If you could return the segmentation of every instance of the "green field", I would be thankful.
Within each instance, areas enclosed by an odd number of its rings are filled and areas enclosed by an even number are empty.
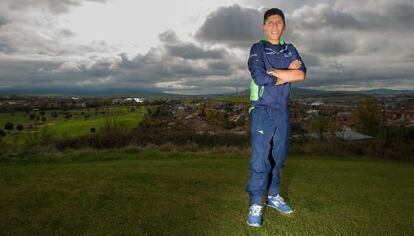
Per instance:
[[[34,128],[30,129],[29,126],[36,123],[30,119],[29,115],[24,112],[18,112],[14,114],[6,113],[0,113],[0,124],[3,129],[6,122],[12,122],[16,126],[17,124],[21,124],[26,128],[22,131],[13,130],[10,134],[5,136],[5,142],[9,143],[14,141],[15,139],[17,143],[23,143],[26,135],[32,132],[39,132],[39,130],[46,129],[47,132],[55,136],[76,136],[88,134],[91,128],[95,128],[96,132],[98,132],[104,127],[106,122],[111,122],[115,119],[118,125],[130,128],[136,127],[142,119],[144,114],[146,113],[146,108],[141,106],[141,107],[136,108],[135,112],[129,112],[125,106],[113,106],[108,109],[101,108],[96,112],[94,108],[73,109],[68,111],[73,116],[67,120],[62,110],[47,110],[45,116],[48,119],[44,122],[39,121]],[[58,117],[52,117],[51,114],[55,111],[59,113]],[[90,115],[87,119],[80,113],[83,112]]]
[[[411,235],[414,230],[414,164],[410,162],[401,162],[373,160],[359,160],[297,156],[290,156],[282,174],[282,194],[295,210],[292,216],[284,216],[272,209],[266,208],[264,214],[264,226],[259,229],[249,227],[245,224],[247,211],[247,195],[244,190],[248,176],[248,157],[243,155],[223,154],[163,152],[130,148],[116,151],[85,151],[45,154],[1,154],[0,159],[0,235],[251,235]]]

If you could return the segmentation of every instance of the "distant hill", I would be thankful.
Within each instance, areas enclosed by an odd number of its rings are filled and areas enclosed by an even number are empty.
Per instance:
[[[387,95],[404,94],[414,94],[414,90],[402,90],[384,89],[373,89],[371,90],[359,91],[360,93],[374,95]]]
[[[167,94],[156,91],[144,90],[145,89],[123,88],[116,88],[96,89],[84,88],[86,89],[70,87],[68,88],[7,88],[0,88],[0,94],[15,95],[19,95],[50,96],[105,96],[115,96],[119,95],[126,96],[154,96],[158,97],[174,95],[175,96],[181,96],[174,94]]]
[[[249,90],[245,90],[240,92],[234,93],[212,94],[186,95],[182,94],[164,93],[154,90],[135,88],[109,88],[101,89],[71,87],[63,88],[0,88],[0,94],[7,95],[35,95],[40,96],[44,95],[53,96],[134,96],[157,97],[182,97],[195,96],[206,97],[229,96],[249,97]],[[337,96],[346,95],[371,95],[376,96],[406,94],[414,94],[414,90],[404,90],[382,89],[376,89],[360,91],[332,91],[311,89],[292,86],[292,94],[301,96],[312,95],[323,95],[328,96],[333,95]]]
[[[377,89],[358,91],[336,91],[322,90],[310,89],[298,87],[293,87],[292,85],[292,89],[291,93],[294,95],[318,95],[316,94],[324,95],[330,95],[330,94],[338,96],[339,95],[350,95],[354,94],[359,95],[367,95],[380,96],[384,95],[413,94],[414,96],[414,90],[403,90],[381,89]],[[249,96],[250,93],[248,89],[243,91],[235,93],[227,94],[225,95],[229,96]]]

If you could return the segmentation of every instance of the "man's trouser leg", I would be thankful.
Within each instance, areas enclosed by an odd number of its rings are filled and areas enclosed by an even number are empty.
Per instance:
[[[288,154],[289,137],[290,131],[290,114],[289,110],[280,110],[274,111],[272,112],[276,112],[276,116],[272,115],[271,117],[275,119],[276,128],[273,136],[273,140],[272,157],[275,164],[271,174],[268,192],[268,195],[272,196],[276,196],[280,191],[280,171],[283,166]]]
[[[250,205],[254,204],[263,205],[262,198],[263,194],[266,190],[268,181],[268,177],[271,168],[268,156],[270,149],[270,142],[273,136],[273,132],[275,128],[275,124],[274,120],[270,119],[270,108],[256,107],[250,113],[252,156],[249,168],[250,173],[249,177],[249,181],[246,187],[246,190],[249,194],[249,203]]]

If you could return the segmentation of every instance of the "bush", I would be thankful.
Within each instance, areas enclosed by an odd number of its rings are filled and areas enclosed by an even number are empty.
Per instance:
[[[8,130],[9,132],[14,129],[14,127],[13,123],[9,122],[7,122],[4,127],[4,129]]]
[[[24,126],[20,124],[19,123],[16,127],[16,130],[21,131],[24,129]]]
[[[36,130],[32,132],[28,132],[24,137],[24,141],[26,149],[27,148],[31,148],[43,146],[48,146],[52,144],[54,144],[54,135],[45,127],[38,130]]]

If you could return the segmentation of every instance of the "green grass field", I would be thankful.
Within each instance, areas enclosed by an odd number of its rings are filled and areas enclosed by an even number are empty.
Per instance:
[[[34,121],[30,120],[29,115],[23,112],[18,112],[13,115],[9,113],[0,113],[0,123],[3,129],[6,122],[12,122],[14,125],[21,124],[26,128],[22,131],[12,130],[11,134],[6,136],[4,139],[5,142],[10,143],[16,142],[20,144],[24,142],[26,135],[31,132],[38,132],[39,129],[45,128],[47,132],[55,136],[76,136],[88,134],[91,128],[95,128],[97,133],[104,127],[107,120],[111,121],[115,118],[119,125],[129,128],[135,127],[141,122],[146,111],[146,107],[138,107],[135,112],[129,112],[125,106],[113,106],[108,109],[110,110],[103,109],[99,109],[99,111],[96,115],[94,108],[89,109],[85,108],[81,109],[74,109],[67,111],[72,114],[72,118],[66,119],[64,115],[60,114],[55,118],[50,115],[53,111],[60,112],[64,112],[60,110],[47,110],[45,115],[47,121],[30,130],[29,125],[34,123]],[[90,117],[86,118],[80,113],[83,112],[90,115]],[[102,114],[103,110],[107,113]]]
[[[248,177],[248,156],[232,154],[184,153],[175,152],[165,153],[156,151],[128,148],[123,150],[105,151],[85,151],[45,154],[0,154],[0,235],[279,235],[411,235],[414,231],[414,163],[377,160],[365,160],[295,156],[290,156],[282,172],[282,194],[295,211],[292,216],[284,216],[272,209],[266,208],[264,214],[264,226],[259,229],[249,227],[245,224],[247,211],[247,194],[244,190]]]

